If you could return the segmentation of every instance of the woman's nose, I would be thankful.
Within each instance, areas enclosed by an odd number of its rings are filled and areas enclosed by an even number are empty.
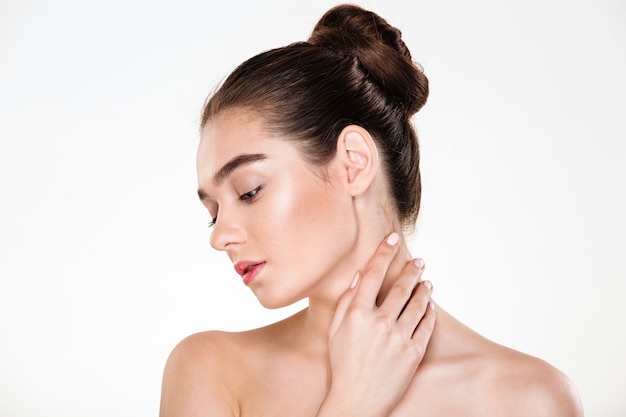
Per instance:
[[[210,239],[210,243],[213,248],[217,250],[224,251],[229,249],[234,245],[240,244],[246,242],[246,234],[242,225],[230,218],[224,215],[219,215],[215,224]]]

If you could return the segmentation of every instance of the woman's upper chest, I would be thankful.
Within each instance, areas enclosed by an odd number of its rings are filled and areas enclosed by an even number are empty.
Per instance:
[[[303,355],[301,351],[281,348],[279,344],[269,347],[257,342],[244,345],[256,348],[243,352],[236,366],[236,372],[240,377],[235,388],[240,415],[244,417],[260,416],[275,417],[315,416],[328,390],[329,382],[328,362],[324,356]],[[463,360],[452,365],[430,364],[420,368],[402,400],[389,415],[393,417],[419,417],[450,415],[460,416],[473,415],[480,409],[484,399],[486,381],[483,367],[476,364],[470,366]]]
[[[242,374],[237,391],[239,402],[240,415],[244,417],[283,417],[314,416],[327,392],[328,377],[326,364],[321,361],[316,361],[279,351],[263,355],[257,352],[253,355],[254,359],[248,357],[246,370]]]
[[[306,361],[274,354],[250,366],[238,389],[239,407],[241,417],[282,417],[315,416],[327,392],[328,386],[328,376],[326,364]],[[463,416],[472,414],[474,399],[471,388],[475,384],[461,383],[462,379],[457,379],[453,382],[445,375],[439,375],[436,370],[418,374],[400,403],[390,415],[390,417],[425,417],[447,415]]]

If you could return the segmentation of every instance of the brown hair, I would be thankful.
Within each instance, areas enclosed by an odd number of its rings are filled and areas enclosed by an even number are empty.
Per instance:
[[[421,194],[418,139],[409,119],[425,104],[428,94],[428,81],[421,68],[412,61],[410,53],[401,38],[401,32],[374,13],[353,5],[341,5],[331,9],[320,19],[307,42],[298,42],[262,53],[244,62],[231,73],[214,95],[207,100],[202,114],[202,126],[219,113],[233,108],[245,108],[260,114],[271,131],[295,140],[305,158],[316,165],[324,165],[335,156],[338,135],[347,125],[354,124],[363,127],[372,135],[382,156],[384,168],[400,219],[405,226],[413,224],[418,216]]]

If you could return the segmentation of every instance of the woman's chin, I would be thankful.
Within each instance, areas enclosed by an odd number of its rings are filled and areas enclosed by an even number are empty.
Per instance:
[[[286,297],[279,294],[269,294],[265,291],[261,293],[255,293],[256,298],[262,306],[267,309],[277,309],[289,306],[303,298]]]

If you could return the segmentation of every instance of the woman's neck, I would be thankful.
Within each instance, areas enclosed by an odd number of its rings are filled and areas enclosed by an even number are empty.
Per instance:
[[[345,280],[345,286],[334,292],[343,291],[339,293],[325,293],[326,297],[309,297],[309,307],[303,313],[302,319],[303,321],[301,328],[304,333],[302,340],[306,340],[309,347],[314,351],[318,351],[325,354],[327,349],[329,329],[333,318],[339,297],[348,289],[353,277],[352,275]],[[390,289],[393,285],[408,262],[412,259],[405,242],[402,240],[397,253],[389,267],[386,274],[377,299],[377,304],[383,301]],[[367,258],[361,262],[362,266],[358,271],[362,274],[369,259]],[[365,256],[373,255],[373,249],[370,254]],[[367,279],[367,277],[362,277],[362,279]]]

